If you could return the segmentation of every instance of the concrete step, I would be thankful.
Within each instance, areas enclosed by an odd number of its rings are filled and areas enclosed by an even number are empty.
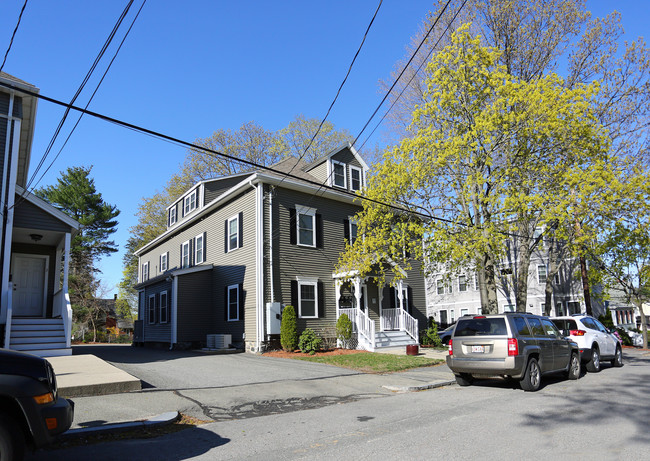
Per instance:
[[[65,343],[62,348],[48,349],[39,349],[24,351],[25,352],[42,357],[51,357],[72,356],[72,348],[65,348]]]
[[[10,349],[32,353],[35,353],[35,351],[57,349],[66,348],[66,341],[55,341],[57,342],[38,343],[18,344],[10,343]]]

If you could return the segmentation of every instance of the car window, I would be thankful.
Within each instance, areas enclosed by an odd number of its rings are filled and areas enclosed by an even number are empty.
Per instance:
[[[606,333],[607,331],[606,327],[604,327],[604,325],[597,320],[593,319],[593,323],[596,325],[597,329],[601,331],[602,332]]]
[[[582,324],[587,328],[595,330],[599,330],[597,326],[591,318],[586,317],[582,319],[581,320]]]
[[[577,326],[576,321],[572,319],[552,319],[551,321],[555,324],[558,329],[562,331],[570,330],[574,330],[578,329]]]
[[[504,318],[473,318],[471,319],[460,319],[457,324],[456,328],[454,332],[454,337],[459,336],[476,336],[499,335],[507,335],[507,330]]]
[[[545,331],[548,336],[552,336],[559,337],[560,333],[556,327],[550,320],[546,319],[541,319],[542,326],[543,326]]]
[[[514,317],[514,321],[515,329],[518,335],[521,336],[531,336],[530,330],[528,326],[528,325],[523,317]]]
[[[528,321],[531,327],[534,336],[546,336],[545,332],[543,328],[539,319],[535,318],[529,318]]]

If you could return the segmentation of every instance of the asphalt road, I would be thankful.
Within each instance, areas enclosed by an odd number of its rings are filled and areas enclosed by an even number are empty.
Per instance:
[[[545,380],[543,388],[535,393],[526,393],[511,383],[500,380],[486,380],[465,389],[454,385],[427,391],[363,399],[311,409],[211,423],[154,439],[130,440],[38,453],[30,458],[34,460],[117,459],[161,460],[272,459],[524,459],[528,460],[556,458],[600,460],[646,460],[650,451],[650,404],[650,355],[648,351],[626,351],[624,368],[605,367],[599,374],[587,374],[577,381],[569,381],[559,378]]]

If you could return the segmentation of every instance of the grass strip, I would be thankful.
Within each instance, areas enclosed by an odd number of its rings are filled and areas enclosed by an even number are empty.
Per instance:
[[[296,356],[295,359],[327,364],[354,370],[366,373],[388,373],[402,371],[415,368],[432,366],[442,363],[442,360],[416,356],[406,356],[377,353],[361,353],[357,354],[328,356]]]

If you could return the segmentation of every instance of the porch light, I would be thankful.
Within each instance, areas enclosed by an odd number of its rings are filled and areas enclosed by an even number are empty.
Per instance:
[[[39,234],[30,234],[29,236],[35,243],[39,241],[43,238],[43,235]]]

